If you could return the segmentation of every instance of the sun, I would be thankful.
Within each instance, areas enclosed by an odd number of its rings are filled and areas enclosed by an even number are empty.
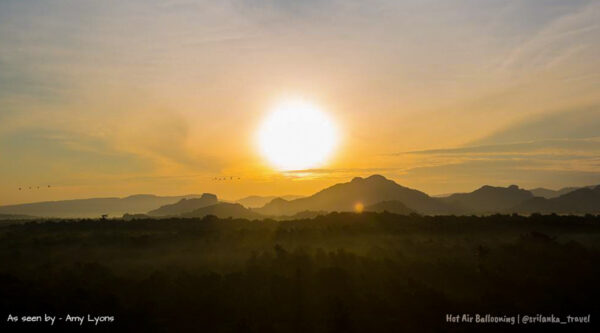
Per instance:
[[[337,129],[331,118],[315,105],[302,100],[288,100],[275,106],[263,122],[258,132],[258,142],[262,155],[276,168],[281,171],[302,170],[318,167],[324,164],[332,154],[338,142]]]

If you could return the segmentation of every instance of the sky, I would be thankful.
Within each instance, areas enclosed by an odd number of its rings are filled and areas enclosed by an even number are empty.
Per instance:
[[[286,0],[158,1],[4,0],[0,2],[0,204],[146,193],[169,195],[210,192],[228,200],[250,195],[310,194],[332,184],[376,173],[431,194],[471,191],[483,185],[560,188],[600,183],[600,1],[524,0],[378,0],[368,1]],[[341,132],[337,150],[325,164],[310,170],[281,172],[272,168],[256,150],[256,131],[272,106],[287,98],[301,98],[317,105],[333,119]],[[214,177],[235,177],[228,181],[214,181]]]

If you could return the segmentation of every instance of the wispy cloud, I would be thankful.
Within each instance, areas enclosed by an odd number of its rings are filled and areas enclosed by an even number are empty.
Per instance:
[[[347,180],[347,179],[359,176],[369,176],[375,174],[382,174],[389,175],[401,170],[398,168],[325,168],[321,169],[316,169],[294,170],[284,171],[283,174],[287,177],[304,179],[317,178],[341,180]]]
[[[514,48],[508,55],[502,64],[501,68],[506,69],[526,68],[531,69],[540,68],[547,69],[565,62],[570,57],[586,54],[592,56],[598,52],[598,31],[600,27],[600,5],[596,2],[575,4],[567,14],[558,17],[546,25],[531,37]]]
[[[581,154],[590,153],[593,157],[600,153],[600,137],[595,138],[575,139],[552,139],[536,141],[510,143],[502,144],[493,144],[453,148],[412,151],[399,154],[437,155],[500,155],[519,156],[538,155],[545,152],[549,154],[553,153],[557,156],[567,156],[572,155],[578,157],[582,156]]]
[[[555,144],[561,141],[565,142],[569,139],[577,139],[594,138],[598,136],[598,128],[600,128],[600,106],[595,105],[581,108],[575,108],[571,110],[552,111],[548,111],[525,117],[505,127],[472,142],[471,144],[476,145],[530,141],[554,140]]]

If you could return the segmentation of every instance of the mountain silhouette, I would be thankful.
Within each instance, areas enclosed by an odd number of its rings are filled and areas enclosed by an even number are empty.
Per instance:
[[[256,213],[240,204],[234,203],[226,203],[222,202],[216,204],[200,208],[194,210],[180,215],[181,217],[192,218],[200,218],[204,217],[208,215],[212,215],[216,216],[220,218],[230,218],[253,219],[261,219],[265,217],[260,214]]]
[[[526,201],[516,206],[513,210],[520,213],[557,213],[566,214],[570,213],[575,214],[596,214],[600,213],[600,185],[593,187],[586,187],[575,190],[555,198],[548,199],[540,197],[536,197]]]
[[[262,207],[273,200],[277,198],[281,198],[289,201],[303,197],[301,196],[295,195],[273,196],[261,196],[253,195],[251,196],[245,197],[236,201],[238,203],[248,208],[257,208]]]
[[[4,214],[0,214],[0,221],[9,221],[28,220],[34,219],[35,217],[27,215],[22,215]]]
[[[413,210],[407,207],[402,202],[398,201],[385,201],[370,205],[364,208],[364,211],[377,212],[383,212],[385,211],[391,213],[403,215],[408,215],[415,212]]]
[[[177,202],[172,204],[164,205],[156,209],[152,210],[147,213],[150,216],[175,216],[190,212],[195,210],[201,208],[217,204],[219,202],[216,195],[207,193],[205,193],[199,198],[194,198],[190,199],[184,198]]]
[[[248,204],[247,208],[240,204],[221,205],[216,195],[210,194],[164,197],[152,195],[134,195],[123,198],[96,198],[45,202],[0,206],[0,214],[32,218],[39,217],[69,218],[98,217],[104,214],[111,216],[124,216],[127,220],[149,217],[188,216],[203,216],[211,214],[221,217],[239,217],[256,218],[265,217],[282,220],[313,217],[331,212],[354,211],[356,204],[363,204],[364,210],[378,212],[385,211],[401,214],[417,213],[426,215],[515,213],[568,213],[583,214],[600,212],[599,186],[590,186],[570,191],[566,188],[554,192],[567,191],[565,194],[551,198],[537,197],[532,193],[517,186],[502,187],[484,186],[470,193],[457,193],[442,197],[432,197],[420,191],[402,186],[380,175],[373,175],[366,178],[357,177],[348,182],[336,184],[307,197],[295,198],[295,196],[275,197],[250,196],[239,200]],[[252,206],[268,199],[272,199],[259,209]]]
[[[542,197],[548,199],[555,198],[581,188],[582,187],[565,187],[558,190],[554,190],[541,187],[529,190],[534,196],[538,197]],[[589,188],[593,188],[595,186],[586,186]]]
[[[456,212],[453,207],[437,198],[433,198],[422,192],[402,186],[380,175],[374,175],[367,178],[356,177],[350,182],[333,185],[311,196],[289,201],[278,197],[263,207],[253,210],[261,214],[273,216],[284,215],[292,215],[304,211],[353,211],[356,204],[361,203],[366,207],[384,201],[399,201],[408,207],[422,214],[446,214]]]
[[[126,213],[143,213],[160,206],[173,203],[185,198],[192,198],[199,197],[199,195],[171,196],[160,196],[143,194],[129,196],[124,198],[96,198],[54,201],[32,203],[12,205],[0,206],[0,214],[29,215],[40,217],[74,218],[79,217],[99,217],[103,214],[107,214],[110,216],[121,216]]]
[[[462,211],[473,214],[490,213],[496,213],[505,212],[506,210],[534,197],[532,193],[526,190],[522,189],[515,185],[507,187],[495,187],[486,185],[470,193],[457,193],[440,199],[451,204],[460,207]]]

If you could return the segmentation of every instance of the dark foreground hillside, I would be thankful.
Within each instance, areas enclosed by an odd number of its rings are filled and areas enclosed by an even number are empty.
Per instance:
[[[600,331],[600,216],[549,216],[429,217],[369,213],[359,214],[347,213],[289,222],[205,219],[110,221],[91,220],[32,223],[0,227],[0,321],[10,331],[31,329],[122,330],[133,332],[375,332],[489,331],[504,332],[512,330]],[[568,316],[590,316],[587,324],[449,323],[446,316],[458,314],[505,316],[555,316],[566,322]],[[20,322],[23,316],[57,316],[54,327],[48,323]],[[84,323],[64,321],[67,316],[85,316]],[[86,317],[105,317],[97,326]],[[19,317],[19,322],[7,322],[9,315]]]

